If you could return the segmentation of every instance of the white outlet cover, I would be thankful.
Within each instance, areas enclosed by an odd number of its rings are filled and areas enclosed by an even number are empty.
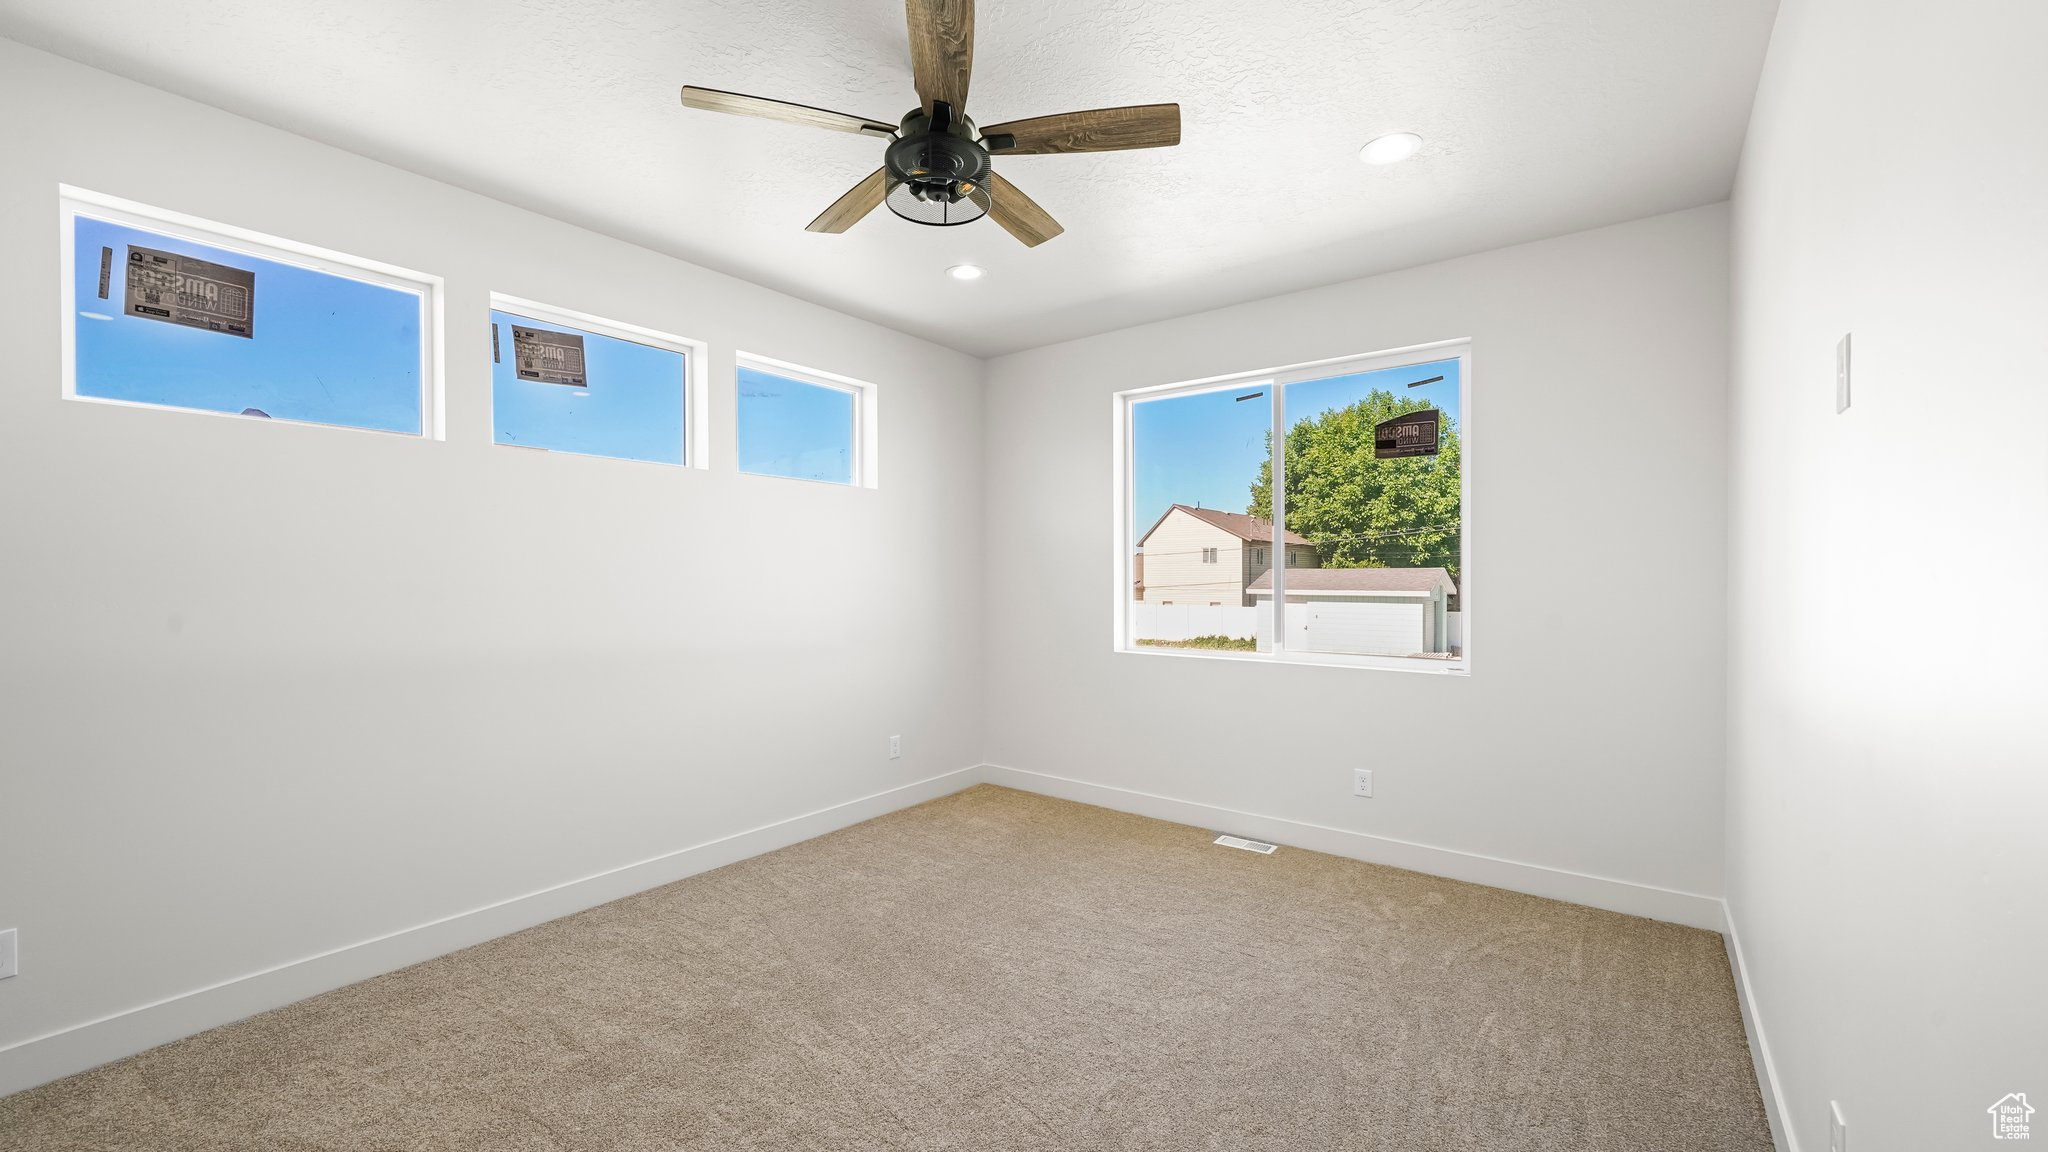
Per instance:
[[[18,971],[17,952],[17,930],[13,928],[0,930],[0,979],[16,976]]]
[[[888,745],[889,749],[889,757],[892,759],[900,758],[902,753],[902,738],[900,735],[890,736]]]
[[[1354,773],[1354,795],[1359,797],[1370,798],[1373,794],[1372,770],[1357,769]]]

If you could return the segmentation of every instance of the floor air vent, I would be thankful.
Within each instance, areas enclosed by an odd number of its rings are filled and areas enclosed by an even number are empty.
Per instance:
[[[1252,840],[1228,834],[1221,834],[1214,840],[1214,844],[1270,855],[1276,851],[1277,845],[1271,843]]]

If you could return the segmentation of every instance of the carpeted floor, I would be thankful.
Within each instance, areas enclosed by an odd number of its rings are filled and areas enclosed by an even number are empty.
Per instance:
[[[0,1102],[0,1149],[259,1150],[1026,1149],[1767,1152],[1770,1144],[1721,939],[1700,931],[1284,848],[1271,858],[1212,845],[1201,830],[984,786],[249,1019]]]

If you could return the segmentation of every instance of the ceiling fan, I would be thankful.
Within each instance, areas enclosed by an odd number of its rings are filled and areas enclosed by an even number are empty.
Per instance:
[[[885,201],[895,214],[917,223],[940,226],[964,224],[987,215],[1029,248],[1059,235],[1064,229],[1036,203],[992,169],[992,156],[1108,151],[1178,145],[1180,136],[1179,107],[1172,103],[1096,109],[1012,121],[981,129],[965,113],[973,51],[974,0],[905,0],[915,85],[921,103],[896,124],[777,100],[691,86],[682,88],[682,103],[688,107],[763,118],[889,139],[883,166],[850,189],[806,227],[811,232],[842,233]]]

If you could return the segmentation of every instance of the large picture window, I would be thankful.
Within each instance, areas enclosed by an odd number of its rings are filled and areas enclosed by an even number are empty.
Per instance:
[[[66,188],[62,202],[65,227],[65,395],[78,399],[439,437],[439,406],[432,371],[439,280],[380,264]]]
[[[1453,672],[1470,668],[1469,498],[1463,465],[1469,442],[1470,359],[1468,345],[1458,343],[1118,394],[1122,453],[1117,584],[1117,645],[1126,651],[1232,654],[1243,658]]]

